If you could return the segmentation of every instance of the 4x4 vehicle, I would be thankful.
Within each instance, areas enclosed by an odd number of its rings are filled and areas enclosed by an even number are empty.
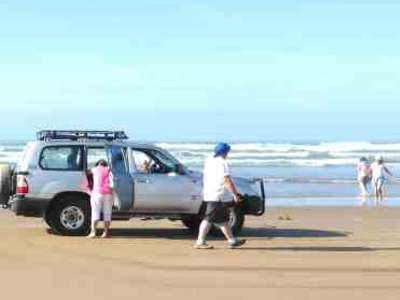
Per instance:
[[[198,228],[204,209],[202,198],[202,174],[188,169],[166,151],[153,145],[130,142],[124,132],[102,131],[42,131],[37,134],[37,141],[28,142],[22,155],[14,170],[7,167],[0,168],[2,181],[0,203],[9,207],[18,215],[33,217],[43,217],[54,232],[64,235],[85,235],[89,233],[91,212],[89,195],[85,188],[86,170],[90,169],[100,159],[106,159],[109,163],[113,174],[116,203],[113,212],[113,220],[128,220],[133,217],[158,218],[165,218],[182,221],[184,225],[193,230]],[[252,180],[241,178],[232,178],[246,200],[239,206],[232,208],[230,221],[233,231],[238,234],[243,226],[245,214],[256,215],[263,215],[265,208],[264,186],[262,180]]]

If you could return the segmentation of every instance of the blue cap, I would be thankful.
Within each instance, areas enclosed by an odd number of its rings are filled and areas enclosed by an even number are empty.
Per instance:
[[[218,143],[215,148],[214,151],[215,155],[213,156],[217,157],[219,156],[223,156],[227,154],[228,154],[231,149],[230,145],[229,145],[225,143]]]

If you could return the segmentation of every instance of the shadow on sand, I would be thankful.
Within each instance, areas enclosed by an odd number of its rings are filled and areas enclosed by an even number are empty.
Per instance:
[[[346,232],[330,231],[307,229],[258,228],[244,228],[240,236],[244,238],[267,239],[267,240],[275,238],[323,238],[346,237],[350,234]],[[119,228],[115,228],[111,230],[112,236],[118,238],[144,238],[155,239],[159,238],[176,240],[193,239],[195,238],[195,234],[183,228],[184,229],[143,228],[138,229],[134,228],[125,229]],[[219,237],[210,237],[212,239],[219,239]]]
[[[335,246],[330,247],[322,246],[313,246],[315,247],[307,246],[298,246],[296,247],[244,247],[236,250],[247,251],[283,251],[316,252],[362,252],[385,251],[399,251],[400,247],[368,247],[346,246],[341,247]]]
[[[275,238],[333,238],[337,237],[341,238],[346,237],[352,233],[345,232],[329,231],[306,229],[293,229],[259,228],[247,228],[242,231],[241,238],[247,238],[264,239],[269,240]],[[135,228],[124,229],[116,228],[111,230],[112,236],[116,238],[142,238],[155,239],[159,238],[163,239],[180,240],[191,240],[195,239],[195,235],[187,229],[172,229],[148,228],[134,229]],[[247,246],[234,251],[284,251],[307,252],[340,252],[344,253],[355,252],[395,251],[400,251],[400,247],[374,247],[352,246],[303,246],[281,247],[255,247]],[[209,240],[218,240],[223,238],[210,236]]]

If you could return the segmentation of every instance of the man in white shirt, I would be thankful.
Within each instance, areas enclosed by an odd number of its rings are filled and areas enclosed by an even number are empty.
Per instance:
[[[199,249],[212,249],[213,247],[206,242],[207,235],[213,224],[218,224],[221,230],[227,239],[229,244],[229,248],[236,248],[242,246],[246,241],[235,238],[228,223],[229,219],[229,208],[227,204],[224,200],[225,188],[233,195],[235,203],[240,201],[240,196],[230,176],[229,169],[226,159],[231,148],[228,144],[220,143],[215,147],[215,155],[207,159],[205,163],[203,178],[203,195],[206,206],[205,218],[200,225],[198,238],[194,248]]]

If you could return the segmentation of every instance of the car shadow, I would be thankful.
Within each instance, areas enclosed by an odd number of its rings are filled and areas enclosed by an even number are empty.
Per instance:
[[[266,238],[270,239],[275,238],[327,238],[342,237],[346,237],[352,233],[349,232],[333,231],[310,229],[297,229],[279,228],[271,227],[269,228],[244,228],[242,231],[241,236],[251,238]]]
[[[244,228],[239,237],[245,238],[264,239],[268,240],[276,238],[333,238],[337,237],[342,238],[352,234],[347,232],[332,231],[309,229],[294,229],[276,228],[270,227],[272,228]],[[171,229],[161,228],[113,228],[111,231],[111,235],[116,238],[144,238],[155,239],[159,238],[176,240],[195,239],[196,234],[186,229],[175,228]],[[210,235],[210,239],[221,239],[222,237]]]

